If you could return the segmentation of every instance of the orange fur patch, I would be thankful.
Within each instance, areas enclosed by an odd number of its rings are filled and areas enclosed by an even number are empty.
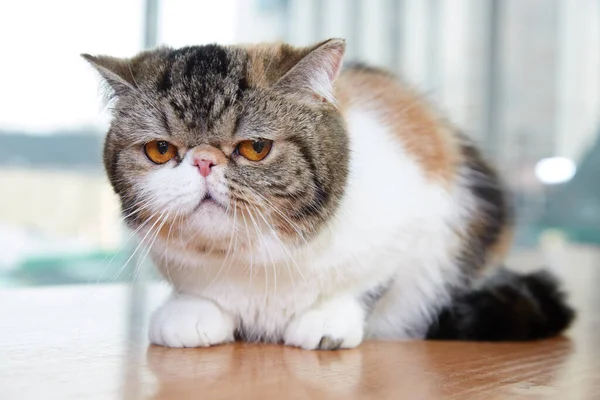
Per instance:
[[[356,105],[373,109],[382,115],[385,123],[389,125],[408,153],[412,155],[421,166],[429,178],[449,183],[455,178],[457,167],[460,161],[459,141],[449,128],[439,120],[429,108],[394,76],[383,71],[367,69],[350,69],[342,73],[336,82],[336,96],[342,111]]]

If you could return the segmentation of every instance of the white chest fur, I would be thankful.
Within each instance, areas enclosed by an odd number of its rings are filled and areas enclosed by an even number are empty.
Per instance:
[[[277,340],[293,317],[332,297],[349,295],[358,298],[379,285],[390,284],[386,294],[377,304],[367,321],[366,332],[372,337],[401,338],[422,336],[432,313],[447,300],[447,286],[460,275],[453,257],[459,244],[456,231],[462,228],[460,203],[465,201],[459,188],[449,190],[428,181],[417,164],[388,129],[373,112],[356,109],[348,112],[347,121],[351,144],[351,159],[349,180],[345,196],[335,220],[309,245],[301,249],[283,248],[277,239],[266,232],[260,251],[249,260],[246,254],[234,254],[226,259],[185,254],[170,249],[166,258],[164,244],[158,243],[152,249],[160,268],[178,292],[208,298],[235,317],[245,330],[258,337]]]

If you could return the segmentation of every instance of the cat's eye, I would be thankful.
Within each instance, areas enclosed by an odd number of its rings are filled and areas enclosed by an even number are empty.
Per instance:
[[[237,149],[238,153],[247,159],[251,161],[259,161],[264,159],[269,153],[272,147],[273,141],[264,139],[260,139],[258,140],[247,140],[243,141],[238,144]]]
[[[177,147],[166,141],[157,140],[146,143],[144,146],[145,153],[149,160],[157,164],[163,164],[169,161],[174,158],[177,154]]]

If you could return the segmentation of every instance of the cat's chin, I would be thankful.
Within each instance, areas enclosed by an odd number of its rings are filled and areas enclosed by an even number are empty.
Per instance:
[[[207,197],[200,201],[194,210],[194,212],[200,212],[210,210],[220,211],[224,213],[226,212],[226,207],[216,200],[211,197]]]
[[[200,203],[195,209],[193,213],[193,219],[199,222],[205,227],[211,227],[215,225],[219,225],[226,221],[230,220],[230,218],[226,211],[226,208],[217,202],[213,200],[205,200]]]
[[[229,237],[232,233],[234,229],[234,222],[231,216],[227,211],[227,208],[216,200],[212,199],[204,199],[197,205],[187,220],[189,229],[195,234],[199,234],[205,237],[216,238]]]

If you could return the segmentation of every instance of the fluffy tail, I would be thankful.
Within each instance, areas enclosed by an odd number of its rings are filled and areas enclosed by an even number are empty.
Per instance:
[[[432,339],[486,341],[520,341],[540,339],[557,335],[567,328],[575,318],[575,311],[566,303],[565,295],[561,290],[557,279],[550,272],[544,271],[522,275],[502,269],[500,272],[486,280],[483,285],[455,298],[452,303],[442,310],[428,331],[427,338]]]

